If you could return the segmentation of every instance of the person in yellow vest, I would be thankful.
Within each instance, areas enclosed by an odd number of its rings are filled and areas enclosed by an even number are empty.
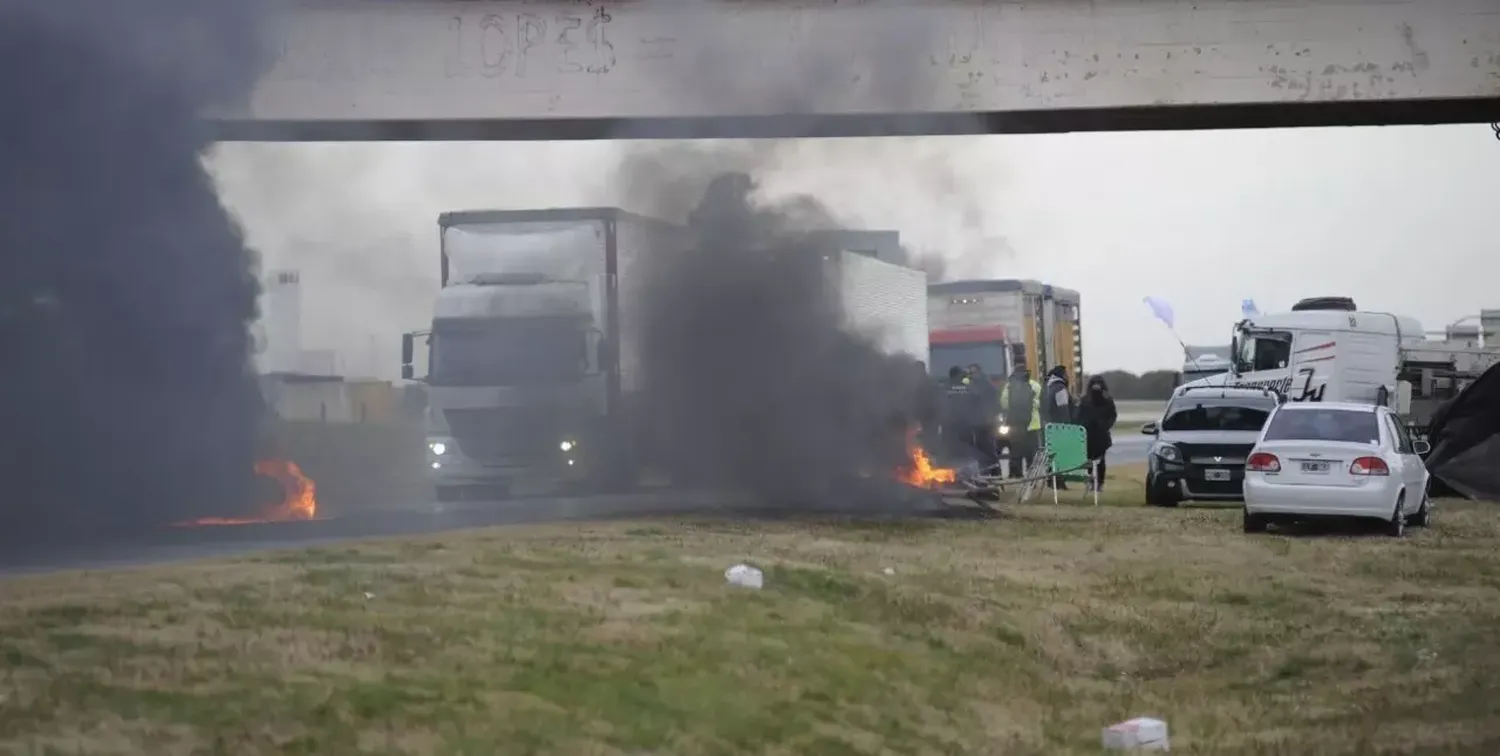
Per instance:
[[[1009,477],[1021,478],[1025,472],[1023,462],[1028,463],[1037,452],[1042,427],[1041,406],[1042,386],[1030,377],[1029,371],[1025,365],[1018,365],[1012,373],[1001,392],[1000,404],[1004,411],[1006,424],[1010,426],[1009,451]]]

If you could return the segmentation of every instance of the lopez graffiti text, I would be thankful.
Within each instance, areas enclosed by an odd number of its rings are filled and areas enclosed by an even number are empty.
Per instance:
[[[606,31],[613,17],[604,7],[598,7],[589,15],[521,13],[507,14],[455,15],[448,19],[449,53],[445,68],[446,78],[462,78],[477,75],[489,78],[504,76],[524,77],[579,73],[602,74],[609,72],[616,64],[615,52]]]
[[[1287,397],[1292,402],[1322,402],[1327,386],[1326,382],[1314,385],[1315,373],[1314,368],[1302,368],[1296,374],[1274,379],[1245,381],[1237,381],[1234,385],[1241,387],[1258,388],[1269,388]]]

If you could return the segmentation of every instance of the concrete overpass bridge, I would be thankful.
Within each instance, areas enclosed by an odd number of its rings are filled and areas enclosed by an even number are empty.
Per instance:
[[[690,0],[303,0],[278,23],[279,55],[244,108],[214,114],[226,139],[317,140],[414,139],[551,139],[829,136],[1223,128],[1500,121],[1500,2],[1493,0]]]

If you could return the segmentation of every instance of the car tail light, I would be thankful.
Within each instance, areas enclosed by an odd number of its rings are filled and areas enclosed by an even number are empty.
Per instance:
[[[1349,473],[1356,476],[1387,476],[1390,472],[1387,464],[1382,458],[1366,456],[1354,459],[1350,466]]]
[[[1275,455],[1264,452],[1257,452],[1250,455],[1246,463],[1246,471],[1265,472],[1279,472],[1281,468],[1279,460]]]

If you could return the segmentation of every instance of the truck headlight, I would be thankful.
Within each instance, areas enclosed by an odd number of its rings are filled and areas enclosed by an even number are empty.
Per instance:
[[[998,434],[1002,436],[1007,436],[1010,431],[1010,427],[1004,424],[1000,424],[997,428]]]
[[[1175,463],[1181,463],[1183,458],[1179,448],[1170,444],[1159,444],[1154,450],[1155,455],[1164,461]]]
[[[559,445],[560,450],[563,452],[568,452],[576,447],[576,443],[570,440],[564,440]]]
[[[447,444],[443,441],[428,441],[428,447],[431,453],[437,456],[441,456],[445,454],[448,449]]]

